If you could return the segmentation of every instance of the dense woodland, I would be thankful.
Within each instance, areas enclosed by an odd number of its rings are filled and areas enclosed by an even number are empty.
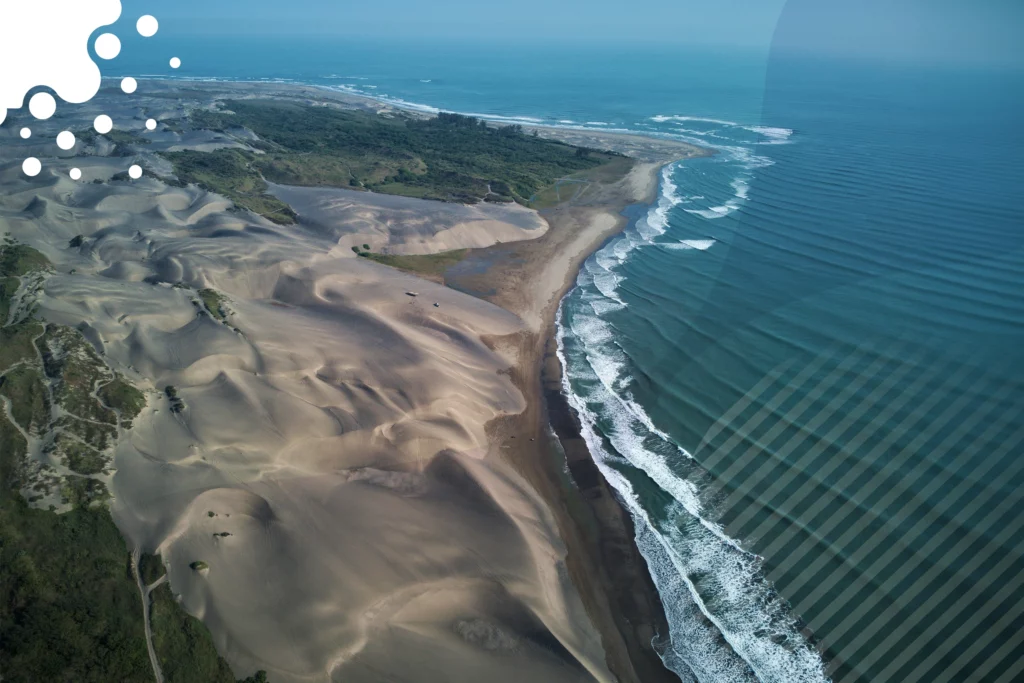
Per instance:
[[[535,195],[565,176],[594,168],[612,160],[617,155],[572,146],[524,132],[521,126],[495,126],[475,118],[446,113],[428,119],[268,101],[226,101],[221,111],[197,110],[190,115],[191,127],[231,133],[247,130],[259,136],[257,142],[238,136],[258,152],[229,148],[212,152],[181,152],[164,154],[173,162],[179,181],[200,185],[229,197],[237,204],[280,223],[294,222],[295,215],[288,206],[265,193],[265,181],[302,186],[333,186],[461,203],[494,202],[518,202],[529,206]]]

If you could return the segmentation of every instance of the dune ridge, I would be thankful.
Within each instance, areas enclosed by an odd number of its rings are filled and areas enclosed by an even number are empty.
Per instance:
[[[663,149],[578,205],[540,214],[515,206],[465,207],[337,190],[276,188],[299,207],[299,224],[285,227],[233,207],[231,201],[193,186],[175,187],[150,175],[132,183],[115,178],[122,164],[98,144],[75,158],[49,162],[39,178],[23,178],[13,157],[0,159],[0,230],[41,251],[55,266],[37,299],[43,319],[78,328],[108,363],[146,393],[148,404],[115,450],[112,513],[133,548],[162,555],[171,588],[187,610],[207,623],[219,651],[241,676],[264,668],[273,683],[396,680],[595,681],[638,680],[594,585],[578,588],[585,552],[568,561],[572,520],[555,505],[548,451],[535,441],[546,441],[538,371],[555,304],[583,258],[625,223],[618,213],[625,203],[649,199],[659,166],[682,148]],[[485,281],[493,293],[480,298],[356,257],[350,247],[365,243],[398,254],[421,254],[471,246],[490,265],[465,282]],[[230,144],[219,137],[159,133],[149,149],[135,152],[148,169],[162,169],[152,151]],[[70,181],[65,172],[72,163],[97,183]],[[211,309],[208,291],[223,303]]]
[[[117,447],[112,485],[115,519],[134,545],[163,555],[172,588],[187,609],[210,627],[219,648],[240,674],[266,668],[272,681],[376,680],[381,671],[405,680],[445,680],[451,670],[511,681],[525,674],[546,680],[610,680],[598,638],[563,570],[564,549],[543,502],[505,463],[490,456],[484,425],[493,418],[522,411],[525,401],[503,372],[513,361],[485,347],[480,336],[512,334],[523,326],[516,317],[489,304],[336,250],[313,233],[297,238],[255,218],[225,214],[223,203],[194,189],[167,188],[157,180],[140,181],[131,187],[79,186],[54,177],[3,197],[3,227],[47,255],[56,266],[39,300],[43,318],[82,329],[110,363],[147,391],[148,403],[127,440]],[[221,322],[197,305],[198,288],[214,288],[225,296],[231,313]],[[80,233],[82,247],[67,246]]]

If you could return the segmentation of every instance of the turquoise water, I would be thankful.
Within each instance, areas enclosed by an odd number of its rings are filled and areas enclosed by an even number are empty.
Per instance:
[[[1024,78],[1021,71],[876,65],[765,53],[625,47],[343,44],[339,42],[236,39],[174,43],[184,65],[177,77],[296,81],[361,93],[422,110],[446,109],[504,120],[647,133],[714,146],[719,155],[666,167],[656,205],[634,208],[630,227],[589,259],[561,309],[559,343],[566,371],[565,389],[596,460],[634,517],[637,537],[665,604],[671,631],[658,638],[665,663],[685,681],[1011,681],[1022,672],[1024,524],[1024,191]],[[114,66],[125,75],[167,74],[129,50]]]

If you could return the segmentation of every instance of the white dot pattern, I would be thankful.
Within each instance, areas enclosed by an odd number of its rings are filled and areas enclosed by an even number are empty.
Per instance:
[[[113,127],[112,119],[107,115],[103,114],[96,117],[94,121],[94,128],[97,133],[104,134],[109,133]]]
[[[104,33],[98,37],[95,43],[95,49],[97,56],[105,60],[111,60],[118,56],[121,50],[121,44],[119,38],[115,35],[111,33]]]
[[[36,119],[44,120],[49,119],[56,112],[56,102],[51,94],[44,92],[34,94],[29,102],[29,111]]]
[[[138,33],[144,37],[151,37],[157,33],[159,26],[157,19],[151,15],[142,15],[137,21],[136,26]]]

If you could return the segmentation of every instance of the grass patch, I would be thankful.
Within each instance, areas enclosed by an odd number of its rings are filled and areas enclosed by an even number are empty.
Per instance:
[[[7,327],[0,327],[0,373],[4,372],[17,363],[36,359],[36,351],[32,341],[43,333],[42,325],[32,322]]]
[[[117,424],[115,412],[96,401],[92,394],[96,386],[112,379],[112,374],[94,349],[76,329],[60,326],[50,325],[38,343],[43,359],[45,372],[55,383],[54,399],[61,407],[80,418],[113,426]]]
[[[175,174],[181,182],[195,184],[208,191],[223,195],[241,208],[263,216],[275,223],[285,225],[294,223],[297,216],[290,206],[266,193],[267,186],[259,170],[253,163],[253,155],[236,149],[223,149],[210,152],[184,151],[178,152],[168,152],[163,154],[174,166]]]
[[[102,386],[97,393],[106,405],[119,413],[122,428],[127,430],[132,428],[133,421],[147,404],[144,394],[121,377],[117,375],[114,380]]]
[[[112,156],[124,157],[133,155],[135,153],[132,147],[152,144],[150,140],[135,132],[115,129],[101,135],[91,128],[75,132],[76,138],[86,144],[94,144],[98,138],[103,137],[115,145]]]
[[[138,569],[140,577],[144,585],[150,585],[163,576],[165,572],[161,559],[157,556],[146,553],[142,553],[139,560]]]
[[[0,242],[0,326],[5,325],[9,317],[14,295],[21,285],[20,278],[35,272],[49,270],[51,266],[50,262],[40,252],[25,245],[15,243],[9,237]]]
[[[213,289],[200,289],[198,293],[208,312],[216,319],[223,322],[227,320],[228,311],[226,307],[227,299],[217,291]]]
[[[531,197],[527,204],[531,208],[538,210],[548,209],[581,197],[591,182],[610,183],[620,180],[633,166],[633,160],[625,157],[619,157],[608,161],[600,166],[570,174],[541,189]]]
[[[154,646],[161,669],[166,683],[235,683],[235,679],[226,661],[218,655],[209,632],[203,623],[188,614],[175,600],[168,584],[164,583],[151,594],[151,610],[150,615]]]
[[[51,265],[47,258],[36,250],[24,245],[15,243],[6,239],[0,246],[0,277],[20,277],[36,271],[49,270]]]
[[[0,394],[10,400],[11,414],[15,421],[22,429],[31,434],[39,434],[44,432],[49,422],[50,408],[46,388],[42,380],[42,376],[37,368],[29,365],[21,365],[0,376]]]
[[[432,254],[422,255],[399,255],[379,254],[366,251],[358,252],[360,256],[385,265],[412,273],[443,283],[444,275],[448,268],[460,262],[468,254],[468,249],[459,249]]]
[[[58,461],[65,463],[72,471],[84,475],[91,475],[103,472],[108,464],[108,457],[100,450],[78,440],[65,433],[60,433],[50,447],[53,454]]]

